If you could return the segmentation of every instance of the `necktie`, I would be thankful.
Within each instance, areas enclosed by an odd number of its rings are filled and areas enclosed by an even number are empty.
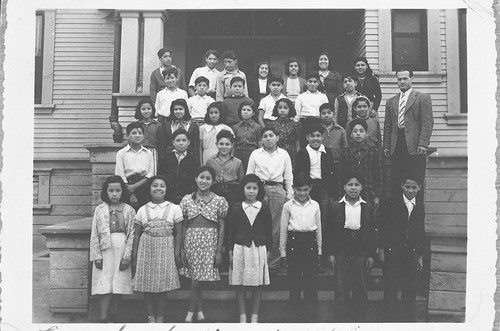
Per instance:
[[[405,94],[405,92],[403,92],[400,98],[399,108],[398,115],[398,128],[404,128],[404,116],[406,103],[406,99],[404,98]]]

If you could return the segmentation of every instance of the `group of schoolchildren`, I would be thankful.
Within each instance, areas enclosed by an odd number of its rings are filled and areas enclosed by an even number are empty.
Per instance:
[[[100,321],[113,321],[122,294],[143,292],[148,323],[163,323],[166,292],[180,288],[179,274],[191,279],[191,293],[185,322],[206,322],[202,304],[202,291],[206,283],[220,280],[220,268],[228,268],[229,285],[235,285],[240,323],[248,322],[246,311],[246,290],[252,291],[251,322],[258,322],[262,287],[271,283],[271,276],[286,267],[289,286],[291,308],[298,321],[315,322],[318,305],[318,273],[320,268],[334,267],[337,283],[336,297],[338,321],[367,321],[367,277],[378,254],[384,263],[385,297],[390,315],[396,312],[398,282],[402,281],[405,321],[414,320],[416,287],[415,265],[421,271],[425,244],[423,204],[414,200],[423,183],[410,173],[401,178],[402,191],[385,206],[380,208],[382,188],[381,139],[377,113],[370,98],[356,91],[357,74],[337,75],[336,81],[344,86],[342,93],[318,72],[308,73],[303,80],[300,76],[300,63],[292,57],[285,65],[286,78],[262,75],[271,72],[268,62],[258,66],[259,79],[248,87],[245,74],[238,69],[236,56],[232,50],[223,53],[225,71],[219,72],[214,68],[220,55],[215,51],[207,51],[205,59],[208,66],[194,70],[187,92],[178,87],[179,70],[170,64],[152,73],[151,80],[163,80],[153,86],[164,86],[152,98],[138,102],[135,117],[139,120],[126,126],[128,144],[117,153],[115,174],[104,182],[101,196],[103,203],[96,208],[92,228],[90,258],[93,262],[92,295],[100,295]],[[171,57],[171,52],[161,49],[157,58]]]

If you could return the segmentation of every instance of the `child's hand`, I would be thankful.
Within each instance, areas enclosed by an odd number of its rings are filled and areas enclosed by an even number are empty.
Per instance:
[[[102,270],[102,266],[103,260],[101,259],[97,260],[94,261],[94,262],[97,269]]]
[[[335,255],[330,255],[328,259],[328,262],[331,268],[334,269],[335,269],[336,261],[335,257],[333,256]]]
[[[390,152],[389,149],[384,149],[383,151],[385,156],[388,157],[390,156]]]
[[[380,199],[379,197],[375,197],[373,202],[374,206],[374,209],[378,209],[380,205]]]
[[[119,270],[121,271],[125,270],[129,267],[130,263],[130,260],[128,260],[122,259],[120,263]]]
[[[219,251],[217,251],[215,258],[215,267],[218,267],[222,262],[222,253]]]
[[[365,268],[366,266],[366,272],[369,273],[370,273],[371,270],[374,264],[374,259],[372,257],[368,257],[366,263]]]
[[[186,266],[187,266],[188,262],[187,264],[187,258],[186,258],[184,250],[182,250],[181,253],[181,263]]]
[[[181,256],[180,254],[175,254],[175,263],[177,267],[180,267],[182,265],[182,261]]]
[[[280,266],[283,268],[287,268],[287,258],[285,257],[281,257],[280,262]]]
[[[423,256],[421,255],[418,256],[417,265],[417,272],[418,272],[422,271],[423,267]]]
[[[136,188],[135,184],[129,184],[128,186],[127,184],[127,189],[130,194],[134,193],[134,192]]]

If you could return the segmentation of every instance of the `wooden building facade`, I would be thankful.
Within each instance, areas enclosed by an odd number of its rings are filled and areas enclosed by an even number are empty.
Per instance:
[[[430,290],[428,308],[429,320],[463,320],[465,315],[465,294],[467,223],[467,130],[466,13],[464,9],[402,10],[377,9],[289,11],[277,10],[213,11],[177,10],[40,10],[37,14],[37,71],[35,77],[33,206],[33,244],[35,250],[45,250],[45,238],[38,233],[38,228],[90,216],[97,203],[102,176],[110,171],[110,167],[101,169],[92,165],[86,145],[101,146],[111,154],[119,145],[112,145],[124,135],[120,129],[133,120],[133,111],[139,99],[148,96],[150,73],[159,65],[156,53],[162,46],[173,50],[173,63],[184,70],[187,82],[194,68],[204,65],[203,54],[208,49],[234,49],[239,56],[239,68],[252,78],[255,66],[260,60],[269,60],[274,74],[284,74],[283,65],[287,57],[297,56],[306,72],[314,70],[318,54],[324,50],[330,51],[338,72],[348,71],[355,56],[366,56],[381,84],[383,96],[379,112],[383,122],[385,101],[398,92],[394,70],[401,61],[411,63],[417,68],[414,75],[414,88],[432,95],[435,124],[430,146],[437,148],[437,153],[430,156],[426,185],[426,222],[432,250]]]

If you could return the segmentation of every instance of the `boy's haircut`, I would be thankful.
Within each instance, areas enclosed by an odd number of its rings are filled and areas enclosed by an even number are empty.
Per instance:
[[[298,172],[300,173],[295,173],[293,177],[293,186],[296,188],[304,186],[308,186],[311,187],[312,185],[312,181],[309,175],[308,175],[303,172]]]
[[[321,111],[325,109],[330,109],[333,113],[335,110],[334,104],[329,103],[325,103],[323,104],[319,107],[319,112],[321,115]]]
[[[264,197],[265,193],[265,191],[263,183],[259,177],[257,175],[253,174],[246,174],[248,175],[244,176],[239,185],[239,189],[238,189],[241,200],[244,201],[245,197],[244,192],[244,187],[249,183],[256,183],[258,187],[258,193],[256,199],[260,201],[262,201]]]
[[[177,79],[178,75],[178,71],[177,68],[173,67],[169,67],[165,69],[165,77],[167,77],[173,74]]]
[[[289,66],[291,63],[296,62],[298,65],[298,71],[297,76],[300,76],[301,74],[301,67],[300,63],[297,58],[291,57],[286,61],[284,66],[285,71],[285,75],[288,76],[290,75]]]
[[[267,126],[265,127],[261,130],[261,133],[260,138],[261,140],[264,134],[265,133],[269,131],[273,132],[276,136],[280,136],[279,135],[274,127]]]
[[[364,176],[361,173],[357,172],[348,172],[342,176],[342,185],[346,185],[348,181],[352,179],[352,178],[356,178],[362,186],[364,186],[365,180]]]
[[[141,109],[142,105],[147,104],[149,104],[150,105],[152,109],[151,118],[154,118],[156,114],[156,110],[154,105],[150,99],[141,99],[138,103],[135,109],[135,113],[134,117],[139,120],[143,119],[143,114],[142,116]]]
[[[405,184],[407,180],[410,180],[415,181],[420,187],[422,184],[422,178],[421,178],[414,172],[405,172],[405,173],[401,175],[400,180],[401,184]]]
[[[366,121],[363,120],[359,118],[356,118],[350,121],[350,128],[355,129],[353,128],[357,125],[361,125],[365,130],[366,131],[368,130],[368,126],[366,122]]]
[[[201,76],[196,78],[194,84],[195,82],[195,86],[202,82],[205,82],[207,85],[207,87],[210,83],[209,79],[204,76]]]
[[[173,132],[172,137],[172,141],[174,141],[177,136],[183,134],[185,135],[188,140],[190,140],[190,136],[188,132],[185,129],[181,128]]]
[[[355,69],[354,68],[357,63],[360,62],[360,61],[365,63],[367,67],[366,71],[366,75],[373,75],[373,70],[371,69],[369,64],[366,58],[367,57],[357,57],[356,59],[355,57],[353,64],[353,69],[355,73]]]
[[[359,79],[357,75],[347,72],[349,73],[343,73],[341,77],[342,84],[345,79],[349,79],[355,81],[357,83],[359,83]]]
[[[232,50],[225,50],[223,53],[223,59],[231,59],[236,61],[237,59],[237,57],[234,51]]]
[[[126,130],[127,135],[129,135],[132,130],[135,129],[141,129],[141,132],[144,134],[145,129],[143,124],[140,122],[131,122],[131,123],[127,125]]]
[[[290,99],[286,98],[282,98],[278,100],[277,100],[273,109],[272,116],[279,117],[278,108],[279,103],[282,102],[286,103],[287,104],[289,108],[289,112],[288,117],[291,118],[292,118],[296,116],[296,110],[293,103]]]
[[[187,103],[185,99],[177,99],[173,101],[172,102],[170,108],[170,114],[168,118],[168,119],[172,121],[176,120],[176,118],[174,114],[174,107],[179,105],[183,107],[184,109],[184,115],[183,120],[189,120],[192,118],[191,117]]]
[[[395,75],[398,76],[396,75],[400,72],[407,71],[409,72],[409,76],[412,77],[413,77],[413,71],[411,67],[407,66],[401,66],[401,67],[397,69]]]
[[[271,75],[267,77],[269,78],[268,79],[267,84],[269,85],[274,82],[278,82],[282,85],[284,85],[284,80],[281,76]]]
[[[109,184],[115,183],[119,183],[122,189],[122,193],[120,201],[125,203],[129,203],[129,197],[127,187],[123,180],[120,176],[114,175],[109,177],[105,180],[105,181],[102,186],[101,195],[101,200],[106,203],[110,204],[111,202],[107,193],[107,190],[109,186]]]
[[[306,136],[311,134],[315,132],[318,132],[322,134],[323,135],[325,131],[325,129],[321,124],[317,123],[308,127],[306,131],[305,132]]]
[[[234,83],[238,82],[241,82],[244,88],[245,84],[245,80],[242,77],[238,76],[233,77],[230,81],[230,85],[231,87]]]
[[[255,68],[254,75],[255,78],[259,78],[259,69],[261,65],[266,64],[268,67],[268,78],[271,77],[272,73],[271,72],[271,66],[269,62],[267,61],[260,61]],[[269,81],[268,82],[269,84]]]
[[[164,54],[168,52],[169,53],[172,55],[173,54],[171,50],[164,48],[162,48],[157,52],[158,58],[161,58]]]
[[[257,118],[257,108],[254,102],[249,100],[247,101],[245,101],[241,102],[238,108],[238,115],[241,120],[243,119],[241,113],[242,115],[242,110],[244,106],[249,106],[252,108],[253,112],[253,114],[252,119],[256,120]]]
[[[166,186],[166,190],[165,199],[167,198],[168,194],[169,185],[167,179],[167,178],[162,175],[156,175],[148,179],[146,186],[147,184],[147,191],[150,195],[151,188],[151,184],[152,186],[154,180],[158,179],[163,180]]]
[[[324,51],[318,55],[318,59],[323,55],[327,57],[328,59],[329,64],[328,65],[328,70],[330,71],[334,71],[335,69],[335,67],[330,54],[328,52]],[[316,69],[319,70],[319,64],[320,63],[316,64]]]
[[[212,123],[210,119],[209,112],[211,108],[217,108],[219,111],[220,117],[219,115],[219,120],[216,124],[224,123],[226,119],[226,116],[223,105],[221,101],[217,101],[212,103],[207,107],[207,111],[204,120],[205,118],[205,123],[209,124],[213,124]]]
[[[210,49],[205,52],[205,56],[204,57],[205,59],[209,57],[210,55],[214,55],[218,60],[220,56],[217,50]]]
[[[232,133],[230,131],[223,129],[218,133],[216,137],[216,141],[217,143],[223,138],[227,138],[232,143],[234,143],[235,140]]]
[[[367,97],[363,96],[358,96],[354,101],[352,105],[352,109],[355,109],[359,103],[365,101],[367,104],[369,108],[371,104],[371,103],[369,99]]]
[[[306,78],[306,81],[312,78],[314,78],[319,81],[320,81],[320,76],[318,72],[312,72],[307,74],[305,80]]]

